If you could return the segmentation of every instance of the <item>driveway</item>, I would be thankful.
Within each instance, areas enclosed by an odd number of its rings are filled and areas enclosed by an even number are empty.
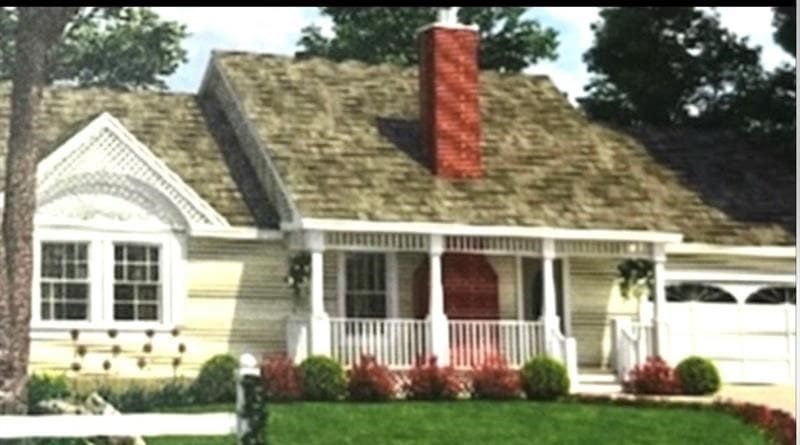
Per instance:
[[[723,385],[721,389],[715,396],[716,398],[731,399],[737,401],[763,404],[775,408],[787,411],[796,417],[796,408],[795,404],[796,396],[796,387],[789,385],[731,385]]]

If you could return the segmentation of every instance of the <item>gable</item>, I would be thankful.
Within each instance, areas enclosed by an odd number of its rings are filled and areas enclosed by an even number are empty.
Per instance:
[[[68,221],[117,223],[122,222],[139,226],[160,226],[178,230],[229,227],[228,221],[214,209],[111,115],[103,113],[39,163],[37,170],[37,224]]]

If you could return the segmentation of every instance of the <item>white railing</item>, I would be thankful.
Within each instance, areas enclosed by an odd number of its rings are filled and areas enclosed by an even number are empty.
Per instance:
[[[405,369],[413,367],[419,358],[423,358],[429,356],[429,324],[426,320],[408,319],[367,319],[345,318],[331,318],[331,355],[345,367],[350,367],[360,360],[361,355],[371,355],[380,363],[394,369]]]
[[[547,353],[563,363],[566,369],[571,382],[571,388],[575,389],[578,379],[577,352],[577,345],[574,337],[568,337],[562,334],[560,327],[556,324],[553,328],[550,337],[551,347]]]
[[[486,360],[493,357],[502,357],[511,367],[520,367],[529,359],[544,352],[544,334],[542,322],[532,321],[504,320],[449,320],[449,338],[451,354],[450,362],[454,367],[463,369],[481,365]]]
[[[61,415],[38,415],[32,416],[0,415],[0,439],[41,438],[132,437],[177,436],[224,436],[236,434],[241,439],[250,427],[243,415],[243,408],[245,396],[244,387],[241,383],[243,376],[259,376],[256,358],[246,353],[241,358],[238,372],[237,399],[237,413],[171,414],[162,413],[154,414],[84,415],[69,414]]]
[[[619,379],[623,382],[631,369],[638,365],[645,363],[648,356],[652,355],[653,351],[653,329],[651,324],[633,321],[627,317],[612,318],[615,352],[616,372]]]

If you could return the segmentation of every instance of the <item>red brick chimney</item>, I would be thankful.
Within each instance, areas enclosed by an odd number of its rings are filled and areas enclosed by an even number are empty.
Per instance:
[[[423,147],[428,153],[433,173],[440,177],[454,179],[480,178],[483,173],[480,139],[480,118],[478,72],[478,27],[457,24],[454,9],[446,13],[447,17],[441,15],[438,21],[419,30],[420,52],[419,77],[419,95],[421,134]]]

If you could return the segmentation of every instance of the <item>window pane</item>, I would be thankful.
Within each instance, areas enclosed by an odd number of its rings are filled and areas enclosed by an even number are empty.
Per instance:
[[[133,306],[132,304],[115,304],[114,309],[114,320],[134,320]]]
[[[156,264],[155,266],[150,266],[150,281],[154,282],[158,282],[159,280],[159,268]]]
[[[118,265],[114,265],[114,276],[115,280],[123,280],[124,278],[124,271],[123,266]]]
[[[71,283],[66,285],[66,298],[70,300],[80,300],[84,301],[87,300],[88,294],[88,286],[85,284]]]
[[[153,301],[157,300],[157,287],[153,285],[140,285],[138,289],[138,296],[140,301]]]
[[[148,305],[138,305],[138,320],[158,320],[158,311],[156,305],[146,304]]]
[[[145,252],[146,250],[144,246],[126,245],[127,255],[127,260],[130,262],[142,262],[146,261]]]
[[[119,284],[114,286],[114,296],[115,302],[120,301],[131,301],[134,299],[133,286],[131,285],[123,285]]]
[[[146,281],[146,266],[140,266],[128,265],[127,268],[127,280],[132,281]]]
[[[66,319],[71,320],[81,320],[86,319],[86,312],[87,307],[85,303],[69,303],[65,305],[66,307]]]
[[[114,257],[115,261],[122,261],[124,257],[124,247],[119,245],[115,245],[114,250]]]
[[[50,304],[45,302],[42,302],[40,306],[41,312],[40,312],[42,321],[43,320],[50,320],[51,318]]]

